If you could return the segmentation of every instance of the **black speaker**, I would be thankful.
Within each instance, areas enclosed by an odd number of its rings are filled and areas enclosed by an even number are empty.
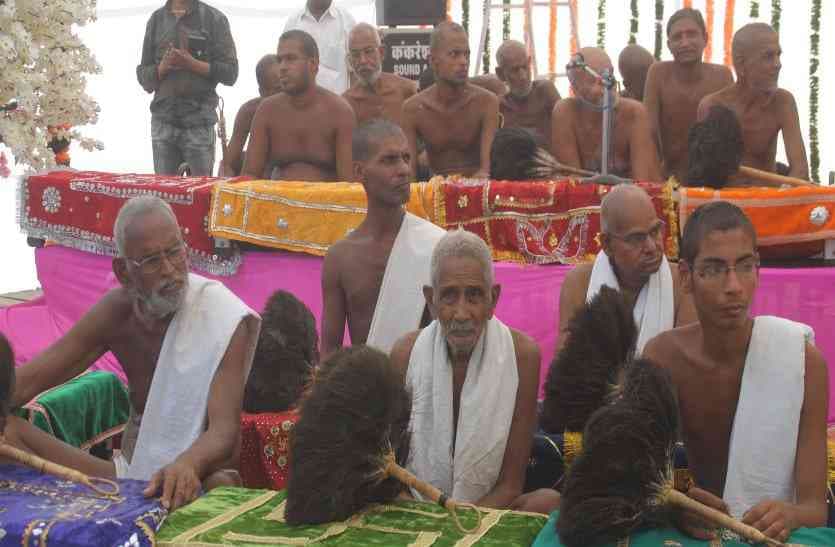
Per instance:
[[[446,17],[446,0],[376,0],[377,26],[416,25],[435,25]]]

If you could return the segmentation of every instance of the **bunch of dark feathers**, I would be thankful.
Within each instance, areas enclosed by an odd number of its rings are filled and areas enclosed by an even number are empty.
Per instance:
[[[262,313],[262,324],[251,371],[244,392],[243,410],[250,413],[283,412],[295,406],[310,378],[314,368],[319,361],[318,338],[314,316],[304,303],[288,292],[278,291],[269,298]]]
[[[396,479],[387,477],[384,471],[386,454],[393,452],[397,463],[404,467],[409,453],[409,422],[411,410],[411,398],[399,373],[390,364],[388,357],[378,350],[364,346],[354,346],[335,353],[317,369],[310,387],[302,399],[300,419],[293,430],[290,453],[291,463],[287,490],[286,521],[291,524],[314,524],[344,520],[374,503],[386,503],[397,497],[406,487]]]
[[[568,335],[563,347],[554,358],[547,377],[540,426],[545,432],[558,434],[566,431],[581,432],[592,414],[608,402],[618,383],[620,374],[632,353],[638,334],[632,312],[619,292],[605,285],[594,298],[576,313],[567,327]]]

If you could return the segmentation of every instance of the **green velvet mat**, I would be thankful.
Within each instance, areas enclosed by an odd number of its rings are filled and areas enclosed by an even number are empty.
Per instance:
[[[627,540],[603,546],[587,546],[591,547],[657,547],[661,546],[682,547],[749,547],[749,544],[729,539],[716,540],[712,542],[693,539],[674,529],[655,529],[634,534]],[[826,547],[835,545],[835,529],[822,528],[814,529],[798,529],[792,535],[788,543],[795,547]],[[556,533],[555,524],[558,512],[554,512],[536,540],[533,547],[563,547]]]
[[[312,526],[292,527],[283,522],[285,491],[252,490],[240,488],[219,488],[170,515],[157,535],[157,545],[161,547],[175,545],[221,545],[244,546],[316,544],[351,547],[374,546],[399,547],[460,547],[472,545],[501,547],[530,546],[548,519],[543,515],[484,509],[481,531],[468,535],[459,531],[448,513],[437,505],[411,501],[398,501],[386,506],[375,506],[344,522]],[[476,525],[473,510],[461,509],[459,515],[465,529]]]
[[[127,421],[130,407],[128,391],[115,374],[109,372],[95,371],[83,374],[51,390],[45,392],[23,407],[15,411],[16,415],[29,421],[39,428],[61,440],[76,447],[87,449],[120,431]]]

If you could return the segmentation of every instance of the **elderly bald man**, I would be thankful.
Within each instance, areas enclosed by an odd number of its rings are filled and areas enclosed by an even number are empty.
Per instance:
[[[603,285],[618,289],[633,308],[639,335],[636,349],[639,354],[646,342],[654,336],[675,326],[686,324],[696,319],[691,300],[681,291],[677,269],[671,268],[664,254],[663,242],[664,222],[658,217],[651,199],[642,188],[632,185],[617,185],[605,196],[601,205],[601,250],[593,264],[581,264],[568,273],[560,291],[559,321],[560,329],[558,346],[562,347],[566,334],[566,327],[577,311],[597,294]]]
[[[424,329],[406,335],[395,344],[391,353],[392,363],[401,371],[412,394],[411,432],[413,449],[408,466],[417,477],[432,484],[454,499],[489,507],[505,508],[521,493],[535,425],[540,353],[536,343],[527,336],[504,325],[494,314],[501,287],[495,283],[492,258],[489,248],[478,236],[460,229],[446,233],[435,246],[431,261],[431,286],[424,287],[424,296],[435,320]]]
[[[381,72],[384,52],[378,29],[366,23],[359,23],[350,32],[348,42],[348,66],[354,76],[354,84],[342,95],[352,107],[357,118],[358,126],[371,119],[380,118],[386,119],[400,125],[403,105],[406,100],[417,93],[417,83],[394,74]]]
[[[735,33],[732,44],[734,66],[738,79],[736,83],[704,98],[699,105],[698,115],[699,121],[706,117],[711,107],[718,104],[728,107],[736,113],[742,127],[744,147],[742,163],[746,166],[776,173],[776,152],[778,136],[782,131],[785,150],[789,165],[789,176],[805,179],[809,177],[808,163],[800,126],[796,102],[790,91],[778,87],[778,78],[782,66],[779,36],[767,23],[751,23],[741,28]]]
[[[540,146],[550,149],[551,133],[551,115],[556,102],[560,99],[560,95],[553,83],[548,80],[532,80],[531,66],[531,58],[524,44],[513,40],[507,40],[498,48],[496,55],[497,65],[496,74],[507,86],[508,92],[501,97],[500,111],[504,118],[504,128],[518,127],[531,131]]]
[[[161,495],[162,504],[171,511],[197,497],[202,489],[220,485],[235,485],[233,478],[222,470],[235,458],[240,436],[240,417],[244,387],[259,334],[260,317],[220,283],[189,273],[187,251],[174,213],[166,202],[152,195],[129,199],[119,212],[113,231],[119,255],[113,259],[113,271],[121,286],[105,294],[68,333],[28,363],[18,368],[13,407],[25,403],[41,392],[61,384],[85,371],[104,354],[111,351],[125,371],[130,394],[131,415],[124,433],[120,458],[115,459],[117,477],[150,481],[144,495]]]
[[[569,166],[595,171],[601,171],[602,123],[605,89],[601,81],[579,67],[570,67],[568,73],[571,84],[576,96],[562,99],[555,106],[552,117],[552,153],[559,162]],[[661,176],[656,144],[652,134],[647,110],[639,101],[617,96],[614,107],[614,128],[612,138],[609,172],[618,176],[647,181],[660,181]],[[576,58],[581,59],[598,74],[613,70],[611,60],[605,52],[598,48],[581,48]]]
[[[648,71],[655,61],[655,59],[651,53],[643,47],[637,44],[631,44],[624,48],[621,52],[618,59],[618,67],[623,82],[624,90],[621,94],[622,97],[630,98],[639,101],[643,101],[645,84]]]

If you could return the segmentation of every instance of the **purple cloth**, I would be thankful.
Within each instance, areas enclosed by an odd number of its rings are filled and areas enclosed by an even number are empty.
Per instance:
[[[150,546],[154,544],[155,535],[167,514],[156,499],[147,499],[141,494],[146,482],[121,479],[119,496],[113,499],[98,497],[86,486],[45,475],[27,467],[3,464],[0,468],[0,546],[46,547],[51,546],[73,547],[104,546]]]
[[[11,339],[19,363],[28,361],[64,333],[109,289],[119,284],[112,273],[110,258],[56,246],[36,250],[36,266],[45,297],[39,300],[0,310],[0,330]],[[754,315],[775,315],[809,324],[815,331],[817,344],[829,363],[830,400],[829,423],[835,423],[835,293],[835,268],[762,268],[752,311]],[[495,264],[497,282],[503,286],[495,314],[507,324],[531,336],[539,344],[542,356],[541,381],[545,378],[553,355],[557,339],[559,290],[570,266],[546,265],[528,265],[500,262]],[[253,309],[260,310],[270,295],[279,288],[291,292],[307,304],[320,324],[322,304],[320,278],[323,259],[303,254],[276,251],[244,253],[242,265],[235,276],[217,278]],[[115,372],[124,378],[121,367],[109,353],[96,364],[98,368]]]

